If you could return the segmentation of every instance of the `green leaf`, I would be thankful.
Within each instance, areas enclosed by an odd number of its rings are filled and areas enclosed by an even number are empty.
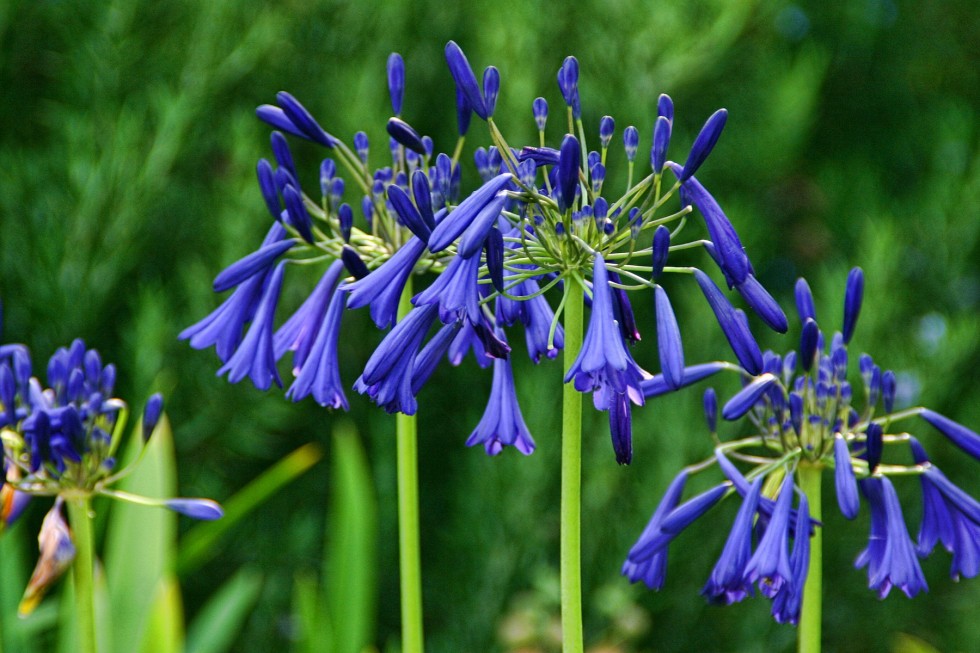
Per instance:
[[[148,622],[155,607],[157,589],[172,567],[175,556],[177,515],[169,511],[114,501],[108,518],[104,555],[111,620],[111,641],[106,651],[118,653],[132,653],[134,643],[143,641]],[[146,446],[147,450],[134,472],[118,484],[117,489],[144,496],[157,498],[174,496],[177,488],[172,434],[169,422],[165,415]],[[123,467],[137,456],[142,437],[137,426],[127,448]],[[97,500],[94,504],[96,510],[104,510],[107,502]]]
[[[332,490],[324,556],[324,586],[326,603],[330,617],[334,625],[334,650],[338,653],[359,653],[371,643],[375,618],[376,588],[377,508],[371,474],[359,437],[351,422],[345,421],[338,424],[333,433]]]
[[[334,653],[332,624],[321,597],[315,576],[311,573],[298,573],[294,581],[293,610],[293,615],[298,626],[295,649],[296,653]]]
[[[140,653],[181,653],[184,639],[183,626],[183,609],[180,588],[173,574],[168,574],[158,585],[155,597],[147,621]]]
[[[263,473],[223,504],[224,516],[219,520],[199,524],[190,530],[182,540],[177,563],[178,574],[182,575],[197,569],[216,553],[216,542],[250,512],[284,486],[294,480],[320,460],[323,451],[317,444],[310,443],[295,450]]]
[[[31,567],[26,541],[31,535],[26,533],[22,522],[17,522],[12,528],[5,530],[0,538],[0,615],[0,649],[8,651],[26,650],[26,639],[27,631],[43,621],[44,617],[38,614],[43,606],[39,607],[28,619],[18,619],[17,614],[17,607],[28,580],[27,572]]]
[[[207,602],[188,629],[185,653],[223,653],[228,651],[240,633],[245,622],[258,600],[262,586],[262,574],[247,568],[241,570],[221,587]]]

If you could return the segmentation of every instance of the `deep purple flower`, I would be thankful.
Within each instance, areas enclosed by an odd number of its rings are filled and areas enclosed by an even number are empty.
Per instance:
[[[664,518],[676,508],[682,495],[688,475],[683,469],[672,481],[651,518],[624,562],[621,573],[629,579],[631,583],[642,581],[651,589],[659,590],[663,585],[666,573],[667,553],[666,545],[658,546],[651,550],[649,543],[662,537],[660,528]]]
[[[753,593],[752,583],[745,578],[744,570],[751,556],[752,528],[762,484],[763,477],[757,477],[753,483],[738,512],[721,554],[701,592],[709,601],[726,605],[740,601]]]
[[[282,384],[276,366],[273,343],[273,319],[281,287],[285,265],[282,261],[268,276],[254,318],[243,340],[234,353],[218,371],[218,377],[228,372],[228,380],[232,383],[236,383],[248,376],[256,387],[266,391],[274,381],[280,388]]]
[[[466,441],[467,446],[482,444],[489,455],[497,455],[502,451],[504,446],[513,446],[523,454],[528,455],[534,451],[535,444],[521,414],[515,389],[510,360],[497,358],[493,363],[493,378],[490,396],[484,414],[476,428]]]
[[[655,288],[655,301],[657,325],[657,333],[659,356],[664,379],[671,390],[677,390],[684,382],[684,355],[680,332],[673,310],[668,297],[662,286],[658,285]]]
[[[928,588],[906,528],[897,495],[888,477],[873,477],[860,481],[859,486],[867,499],[871,510],[871,529],[868,545],[858,556],[854,564],[856,568],[868,567],[868,581],[870,589],[877,591],[879,598],[885,598],[893,587],[898,587],[910,598]]]
[[[699,133],[692,147],[680,177],[682,183],[691,178],[706,159],[715,145],[727,120],[727,110],[719,109],[709,117]]]
[[[372,354],[363,372],[354,384],[354,389],[361,394],[366,394],[389,413],[398,412],[411,415],[417,411],[417,404],[412,389],[412,382],[414,361],[427,332],[437,315],[437,305],[421,305],[411,310],[387,335]]]
[[[613,395],[630,391],[630,397],[635,403],[642,404],[643,400],[640,384],[642,372],[630,355],[626,348],[615,321],[607,273],[602,256],[597,254],[594,259],[592,310],[588,327],[579,355],[570,367],[564,379],[566,383],[574,379],[575,388],[582,392],[594,390],[593,400],[597,409],[604,410],[608,408]]]
[[[445,48],[445,56],[452,76],[458,89],[465,98],[470,109],[485,121],[489,116],[485,102],[476,78],[470,65],[465,55],[457,44],[453,41],[449,41]]]
[[[772,598],[784,585],[793,581],[793,575],[789,560],[788,542],[790,509],[794,492],[793,475],[787,471],[775,507],[756,550],[745,567],[744,578],[751,583],[758,581],[760,592],[768,598]]]

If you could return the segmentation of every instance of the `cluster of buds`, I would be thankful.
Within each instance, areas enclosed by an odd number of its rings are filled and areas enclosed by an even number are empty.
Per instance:
[[[63,502],[102,496],[165,508],[199,519],[216,519],[222,515],[220,507],[211,500],[187,498],[159,499],[138,496],[112,488],[114,484],[135,470],[147,443],[162,414],[163,398],[157,393],[148,399],[143,412],[141,453],[128,467],[117,469],[116,458],[128,412],[126,402],[113,397],[116,374],[115,365],[103,364],[98,351],[87,348],[82,340],[76,340],[68,347],[61,348],[49,359],[46,372],[47,387],[35,376],[28,347],[18,344],[0,344],[0,435],[2,439],[4,483],[0,492],[0,531],[14,522],[33,497],[55,497],[54,504],[43,521],[39,539],[41,556],[19,609],[23,615],[32,611],[50,585],[70,566],[75,554],[71,531],[62,514]]]

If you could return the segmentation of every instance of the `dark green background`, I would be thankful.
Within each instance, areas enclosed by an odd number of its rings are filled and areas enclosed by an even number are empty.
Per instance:
[[[726,208],[767,287],[790,310],[794,279],[807,275],[817,297],[818,317],[828,331],[840,320],[844,278],[853,264],[866,269],[866,301],[853,346],[900,373],[911,399],[979,428],[978,375],[980,136],[980,13],[972,0],[908,2],[577,2],[503,1],[460,7],[433,0],[397,7],[341,2],[85,2],[5,0],[0,7],[0,286],[4,312],[3,339],[28,343],[38,359],[79,335],[120,366],[119,394],[138,406],[151,391],[165,391],[177,442],[183,493],[225,498],[287,452],[312,439],[326,444],[336,414],[214,378],[217,358],[176,341],[176,334],[217,305],[209,284],[218,271],[259,244],[269,219],[254,182],[254,161],[268,155],[268,129],[254,118],[253,108],[286,89],[301,99],[331,133],[347,140],[361,128],[381,145],[389,109],[383,68],[389,51],[401,52],[408,67],[404,117],[446,149],[455,137],[452,83],[443,59],[444,43],[456,39],[476,67],[495,64],[502,75],[497,121],[513,145],[533,138],[530,102],[540,94],[559,107],[555,71],[568,53],[579,57],[584,118],[590,130],[605,113],[640,129],[643,161],[659,92],[671,93],[676,105],[673,158],[681,158],[703,120],[720,105],[731,111],[726,133],[699,176]],[[532,366],[519,357],[518,389],[539,450],[526,460],[511,450],[495,460],[462,445],[482,413],[491,378],[473,365],[441,369],[420,396],[421,467],[426,626],[431,651],[506,650],[499,632],[556,615],[559,365]],[[676,469],[711,453],[700,413],[700,388],[635,410],[635,464],[616,467],[602,416],[586,413],[584,542],[587,640],[636,651],[791,650],[794,629],[773,624],[761,598],[723,609],[706,606],[698,593],[720,548],[736,507],[727,504],[681,537],[671,554],[668,587],[657,595],[631,587],[617,574],[620,563]],[[980,648],[980,583],[950,583],[945,552],[924,563],[931,592],[910,602],[897,592],[879,602],[851,564],[867,535],[867,515],[845,524],[827,493],[825,626],[827,650],[895,651],[897,633],[910,633],[945,651]],[[215,586],[245,564],[268,574],[261,602],[234,650],[260,652],[287,640],[293,574],[318,565],[329,466],[322,464],[236,529],[215,563],[183,583],[191,614]],[[351,415],[365,438],[377,485],[381,514],[379,648],[396,639],[398,626],[393,420],[353,393]],[[691,363],[729,356],[723,339],[695,286],[685,278],[668,281]],[[977,467],[922,423],[908,422],[950,476],[978,495]],[[351,384],[378,338],[364,314],[353,314],[343,330],[343,379]],[[655,369],[651,297],[635,302],[645,339],[634,352],[639,362]],[[898,483],[913,536],[920,518],[915,481]],[[312,185],[320,152],[311,145],[295,144],[300,171]],[[753,323],[765,346],[789,350],[799,331],[780,339]],[[475,121],[469,147],[490,142]],[[304,290],[292,285],[283,301],[295,306]],[[726,378],[718,384],[724,397],[738,385]]]

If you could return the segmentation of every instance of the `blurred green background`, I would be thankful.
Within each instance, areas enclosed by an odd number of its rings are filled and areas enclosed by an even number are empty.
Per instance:
[[[78,335],[120,366],[119,394],[137,406],[153,391],[164,391],[174,433],[181,493],[226,499],[287,453],[312,440],[327,448],[325,460],[236,525],[206,566],[181,579],[188,616],[239,569],[257,570],[263,579],[259,601],[230,649],[247,653],[287,647],[297,631],[292,601],[296,577],[319,570],[332,473],[330,432],[343,416],[215,378],[217,359],[176,340],[176,334],[218,305],[209,285],[215,273],[259,244],[269,219],[254,180],[255,161],[269,155],[268,128],[254,118],[254,108],[286,89],[302,100],[329,132],[347,140],[362,128],[379,145],[390,110],[383,67],[391,50],[407,61],[406,119],[446,150],[456,138],[452,83],[442,56],[446,40],[458,41],[475,67],[497,65],[503,78],[497,121],[512,144],[532,139],[531,100],[541,94],[560,107],[554,73],[568,53],[579,57],[585,125],[611,113],[621,129],[635,123],[648,147],[658,93],[669,92],[677,108],[672,156],[681,160],[703,120],[720,105],[731,111],[726,133],[699,176],[725,207],[766,285],[790,312],[794,279],[805,274],[814,290],[822,325],[838,323],[847,269],[860,264],[867,274],[866,300],[854,344],[900,374],[904,404],[925,404],[974,428],[980,428],[978,318],[980,314],[980,133],[980,12],[973,0],[786,2],[707,0],[676,2],[581,1],[564,7],[539,0],[506,0],[464,7],[434,0],[394,5],[336,2],[86,2],[6,0],[0,4],[0,291],[4,311],[3,340],[28,343],[39,361]],[[557,617],[558,363],[529,364],[518,354],[518,390],[539,449],[527,459],[510,450],[496,459],[462,445],[483,411],[491,377],[471,364],[441,368],[420,397],[422,536],[428,651],[550,651]],[[682,536],[672,550],[667,588],[656,594],[631,586],[617,574],[622,560],[678,467],[708,455],[712,445],[701,422],[700,386],[634,411],[634,465],[616,466],[603,416],[587,413],[584,469],[586,634],[596,651],[790,651],[796,631],[771,622],[768,602],[757,598],[729,608],[709,607],[699,595],[737,507],[725,505]],[[898,592],[879,602],[851,563],[867,538],[867,511],[853,524],[840,519],[827,493],[825,630],[827,650],[899,651],[916,638],[944,651],[980,649],[980,582],[951,583],[944,551],[924,562],[931,593],[909,601]],[[376,644],[382,650],[397,642],[398,620],[393,419],[351,392],[351,415],[366,448],[378,504]],[[729,356],[722,336],[693,283],[669,279],[689,363]],[[379,337],[364,314],[353,314],[342,331],[343,378],[351,384]],[[977,467],[924,425],[909,423],[948,475],[978,495]],[[656,369],[651,301],[635,303],[644,339],[633,352],[640,363]],[[920,516],[916,482],[898,483],[913,536]],[[321,150],[296,142],[298,168],[312,184]],[[780,338],[753,323],[765,347],[790,349],[799,330]],[[474,120],[467,150],[490,141]],[[283,301],[297,306],[303,289],[292,285]],[[718,384],[723,397],[738,385],[728,377]],[[463,184],[471,188],[477,174],[466,168]],[[24,518],[40,522],[42,508]]]

